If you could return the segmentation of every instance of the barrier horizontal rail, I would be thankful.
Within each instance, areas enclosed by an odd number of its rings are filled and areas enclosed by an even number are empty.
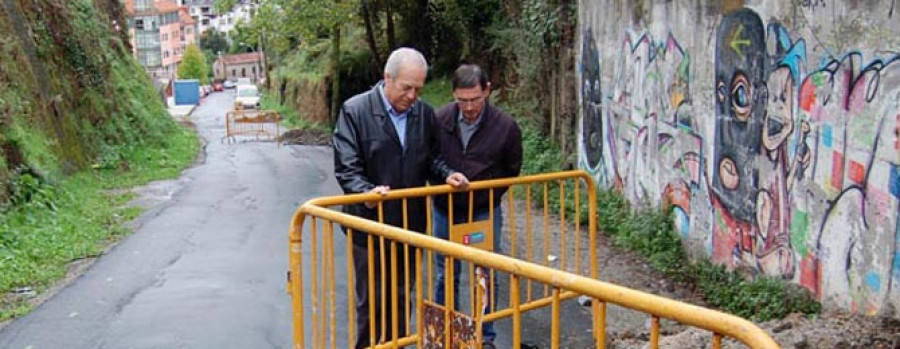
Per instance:
[[[334,266],[339,264],[334,261],[333,225],[338,224],[348,230],[347,251],[350,256],[353,234],[365,234],[368,240],[369,278],[373,278],[372,263],[374,259],[373,246],[377,237],[381,245],[380,256],[382,263],[388,258],[392,263],[389,279],[395,284],[401,283],[404,276],[394,270],[403,254],[395,252],[396,246],[411,246],[415,256],[405,255],[406,259],[421,260],[424,254],[438,253],[453,259],[467,262],[509,275],[509,307],[475,317],[476,321],[488,321],[513,317],[513,347],[521,345],[521,316],[523,312],[547,306],[552,306],[552,347],[559,346],[559,305],[562,300],[582,295],[591,297],[594,340],[597,348],[605,348],[606,306],[610,303],[651,315],[651,348],[658,347],[660,318],[666,318],[713,332],[713,348],[720,347],[723,336],[733,338],[753,348],[779,348],[778,344],[755,324],[739,317],[597,280],[596,233],[596,191],[589,175],[582,170],[476,182],[470,184],[469,192],[504,187],[526,186],[526,194],[532,185],[544,185],[543,199],[546,211],[548,182],[570,180],[584,182],[589,202],[590,275],[579,275],[577,267],[571,272],[508,256],[489,252],[336,211],[329,207],[372,201],[383,202],[403,199],[405,213],[407,199],[460,193],[445,185],[393,190],[386,195],[359,194],[317,198],[304,203],[293,217],[290,229],[290,266],[288,291],[292,296],[295,349],[307,346],[304,318],[304,296],[312,302],[312,347],[326,347],[326,334],[331,330],[331,347],[336,347]],[[424,303],[429,297],[424,295],[422,263],[415,263],[415,310],[400,314],[392,312],[390,329],[394,334],[389,341],[372,347],[397,347],[415,343],[422,349],[424,338]],[[552,294],[532,301],[528,291],[526,303],[522,302],[521,280],[531,280],[552,287]],[[310,222],[310,251],[306,252],[312,269],[311,288],[304,288],[303,261],[303,226],[308,218]],[[400,337],[399,315],[416,318],[416,331]],[[412,297],[400,300],[394,292],[381,299],[382,310],[408,302]],[[349,343],[353,338],[353,290],[348,286],[347,307],[350,320]],[[322,273],[320,282],[317,221],[322,221]],[[381,338],[386,338],[387,318],[382,315]],[[354,286],[356,281],[351,276],[351,263],[347,263],[348,283]],[[560,191],[560,206],[565,207],[564,194]],[[373,340],[380,336],[373,329],[370,335]],[[382,282],[388,277],[382,264]],[[431,275],[431,258],[428,258],[428,275]],[[332,327],[326,328],[329,317]]]

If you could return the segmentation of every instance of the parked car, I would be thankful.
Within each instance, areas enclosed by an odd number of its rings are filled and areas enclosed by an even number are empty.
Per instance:
[[[256,86],[251,84],[252,85],[238,85],[236,89],[235,105],[235,109],[259,109],[260,105],[260,97],[259,92]]]
[[[236,85],[231,81],[230,80],[226,80],[223,84],[223,87],[226,89],[230,89],[235,88]]]
[[[213,91],[218,92],[220,92],[224,90],[223,84],[219,82],[216,82],[212,84],[212,87]]]

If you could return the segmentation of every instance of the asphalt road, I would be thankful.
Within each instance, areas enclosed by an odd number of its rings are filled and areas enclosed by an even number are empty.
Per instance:
[[[278,146],[272,142],[241,140],[231,144],[220,142],[224,132],[224,114],[232,107],[233,91],[212,93],[190,116],[206,142],[204,159],[175,180],[156,183],[141,189],[142,197],[138,203],[148,207],[148,212],[135,223],[136,230],[98,260],[81,276],[31,313],[0,330],[0,347],[13,349],[144,348],[289,348],[292,340],[290,298],[285,292],[287,261],[287,231],[290,220],[298,205],[313,197],[340,193],[332,173],[331,151],[328,147]]]

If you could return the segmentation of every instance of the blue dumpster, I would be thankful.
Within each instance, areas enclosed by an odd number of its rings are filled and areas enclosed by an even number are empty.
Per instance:
[[[175,105],[198,105],[200,97],[199,92],[200,85],[199,80],[194,79],[192,80],[176,80],[173,87],[174,101]]]

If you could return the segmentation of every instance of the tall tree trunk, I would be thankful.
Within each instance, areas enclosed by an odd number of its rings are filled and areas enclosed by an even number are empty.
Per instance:
[[[271,90],[271,82],[269,70],[269,58],[265,50],[270,48],[269,47],[266,36],[264,31],[259,34],[260,37],[258,47],[258,51],[262,56],[262,64],[263,74],[265,81],[265,86],[264,84],[266,90]]]
[[[373,72],[377,73],[383,64],[375,39],[374,29],[372,25],[372,14],[369,9],[369,0],[361,0],[361,9],[366,31],[366,37],[369,48],[372,55]]]
[[[397,48],[396,43],[396,36],[395,34],[393,14],[392,1],[388,0],[386,3],[386,24],[388,45],[389,49],[387,50],[390,52]]]
[[[332,84],[331,115],[330,119],[332,124],[336,122],[338,115],[341,101],[340,100],[340,45],[341,33],[340,22],[334,25],[332,41],[332,54],[331,58],[332,80]]]
[[[551,140],[555,138],[556,132],[556,128],[558,116],[558,95],[557,91],[559,90],[558,81],[559,80],[555,78],[558,74],[555,67],[550,69],[550,89],[549,93],[550,97],[550,104],[549,137]]]
[[[558,82],[557,86],[559,115],[561,116],[559,121],[561,129],[560,136],[560,143],[563,154],[568,157],[569,150],[567,146],[566,140],[568,136],[565,125],[567,124],[566,119],[571,117],[568,106],[567,93],[567,66],[569,51],[568,23],[569,19],[568,4],[568,0],[559,0],[558,8],[560,15],[558,23],[561,38],[558,53],[557,62],[558,60],[557,73]]]

